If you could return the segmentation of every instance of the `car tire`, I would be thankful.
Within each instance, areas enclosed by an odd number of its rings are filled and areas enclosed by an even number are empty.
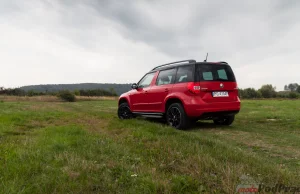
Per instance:
[[[123,102],[125,103],[121,103],[118,108],[118,115],[119,119],[130,119],[134,117],[133,113],[131,111],[129,106],[127,102]]]
[[[220,117],[216,119],[213,120],[216,125],[228,125],[228,126],[232,124],[235,118],[235,117],[233,114],[232,116],[228,116]]]
[[[178,103],[172,103],[168,108],[166,114],[166,118],[167,124],[177,129],[186,129],[189,125],[189,120],[183,107],[182,104]]]

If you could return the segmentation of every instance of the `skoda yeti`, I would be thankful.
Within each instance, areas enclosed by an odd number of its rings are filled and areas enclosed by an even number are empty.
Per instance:
[[[139,115],[142,116],[156,118],[165,118],[167,123],[171,126],[178,129],[183,129],[188,127],[190,123],[201,119],[210,120],[219,125],[230,125],[233,123],[235,116],[240,110],[240,100],[238,96],[238,90],[236,80],[233,72],[230,66],[225,62],[197,62],[194,60],[186,60],[166,64],[156,67],[146,74],[142,78],[137,84],[132,84],[132,90],[120,96],[118,104],[118,117],[121,119],[128,119],[133,118]]]

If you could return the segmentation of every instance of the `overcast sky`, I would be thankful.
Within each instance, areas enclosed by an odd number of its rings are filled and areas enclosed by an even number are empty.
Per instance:
[[[148,71],[156,65],[179,60],[192,58],[202,62],[207,52],[209,53],[208,61],[227,61],[233,68],[240,88],[251,87],[259,88],[263,84],[273,84],[281,91],[284,85],[293,82],[300,83],[300,0],[244,0],[226,1],[196,0],[152,0],[147,1],[137,0],[133,1],[115,0],[0,0],[0,86],[15,87],[26,85],[40,84],[79,83],[131,83],[136,82]]]

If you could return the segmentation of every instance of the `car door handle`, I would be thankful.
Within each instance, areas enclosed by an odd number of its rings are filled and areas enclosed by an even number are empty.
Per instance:
[[[169,89],[167,88],[165,88],[165,92],[169,92]]]

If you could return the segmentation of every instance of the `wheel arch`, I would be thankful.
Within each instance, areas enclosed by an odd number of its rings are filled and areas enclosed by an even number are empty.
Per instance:
[[[131,107],[130,104],[129,98],[128,100],[126,97],[121,97],[118,102],[118,106],[123,103],[125,102],[128,103],[129,107]]]
[[[183,105],[184,108],[184,103],[183,102],[180,98],[176,97],[171,97],[165,100],[167,101],[165,101],[164,105],[165,103],[164,108],[164,112],[166,113],[169,106],[174,103],[179,103]]]

